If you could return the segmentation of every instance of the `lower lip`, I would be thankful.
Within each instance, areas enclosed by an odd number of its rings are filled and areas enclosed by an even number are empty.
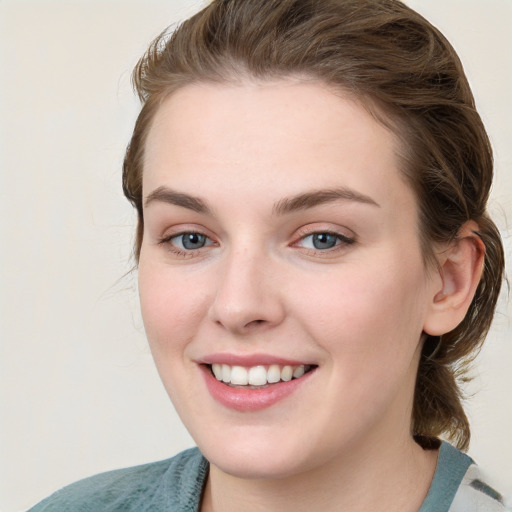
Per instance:
[[[280,382],[261,389],[249,389],[238,387],[232,387],[216,379],[211,372],[209,367],[202,365],[203,373],[207,387],[212,397],[224,406],[237,411],[246,412],[258,411],[269,407],[284,399],[292,394],[300,388],[304,382],[308,380],[314,370],[310,371],[301,377],[287,382]]]

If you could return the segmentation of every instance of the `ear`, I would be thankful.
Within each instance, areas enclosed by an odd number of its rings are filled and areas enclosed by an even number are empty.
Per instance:
[[[432,277],[432,293],[423,329],[426,334],[437,336],[450,332],[462,322],[468,310],[480,280],[483,270],[485,251],[485,246],[477,233],[478,225],[473,221],[468,221],[461,228],[456,239],[444,250],[438,254],[437,258],[439,265],[436,277]]]

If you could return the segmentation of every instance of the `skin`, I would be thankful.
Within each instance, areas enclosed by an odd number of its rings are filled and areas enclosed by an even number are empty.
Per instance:
[[[409,435],[414,386],[424,330],[439,328],[439,303],[445,301],[443,276],[425,269],[419,242],[416,198],[398,171],[395,137],[356,102],[333,92],[321,84],[292,80],[258,83],[249,81],[235,85],[203,84],[183,87],[165,100],[157,112],[147,140],[143,182],[145,226],[139,265],[139,290],[144,323],[156,365],[168,393],[184,423],[211,465],[201,510],[324,510],[419,510],[435,471],[436,451],[423,451]],[[211,353],[243,355],[267,354],[317,365],[315,372],[291,395],[268,408],[252,412],[234,411],[216,402],[207,390],[200,362]],[[284,212],[275,207],[296,196],[340,188],[353,194]],[[163,199],[154,192],[163,188],[200,199],[209,211],[198,211],[197,203]],[[204,247],[186,250],[179,235],[185,232],[198,232],[207,236]],[[313,233],[335,233],[336,246],[326,249],[314,248]]]

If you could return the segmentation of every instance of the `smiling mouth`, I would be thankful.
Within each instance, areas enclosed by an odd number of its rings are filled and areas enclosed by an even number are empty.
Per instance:
[[[231,387],[241,387],[247,389],[261,389],[282,382],[288,382],[302,377],[316,368],[316,365],[260,365],[249,367],[215,363],[208,366],[213,376],[219,381]]]

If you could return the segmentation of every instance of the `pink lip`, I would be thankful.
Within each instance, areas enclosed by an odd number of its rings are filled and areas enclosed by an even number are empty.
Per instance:
[[[236,366],[250,367],[260,365],[274,365],[272,364],[283,366],[287,365],[294,366],[298,366],[304,364],[313,364],[307,362],[281,358],[267,354],[255,354],[241,355],[217,353],[202,357],[198,362],[201,364],[227,364],[231,366]]]
[[[205,365],[200,365],[209,392],[214,399],[225,407],[242,412],[251,412],[261,410],[269,407],[286,398],[298,390],[309,378],[315,371],[310,371],[300,378],[285,382],[280,382],[261,389],[250,389],[239,387],[231,387],[222,382],[218,381],[212,374],[209,367]],[[252,366],[252,364],[245,364],[242,366]],[[260,364],[270,364],[264,363],[259,359]],[[228,364],[224,358],[224,363]]]

